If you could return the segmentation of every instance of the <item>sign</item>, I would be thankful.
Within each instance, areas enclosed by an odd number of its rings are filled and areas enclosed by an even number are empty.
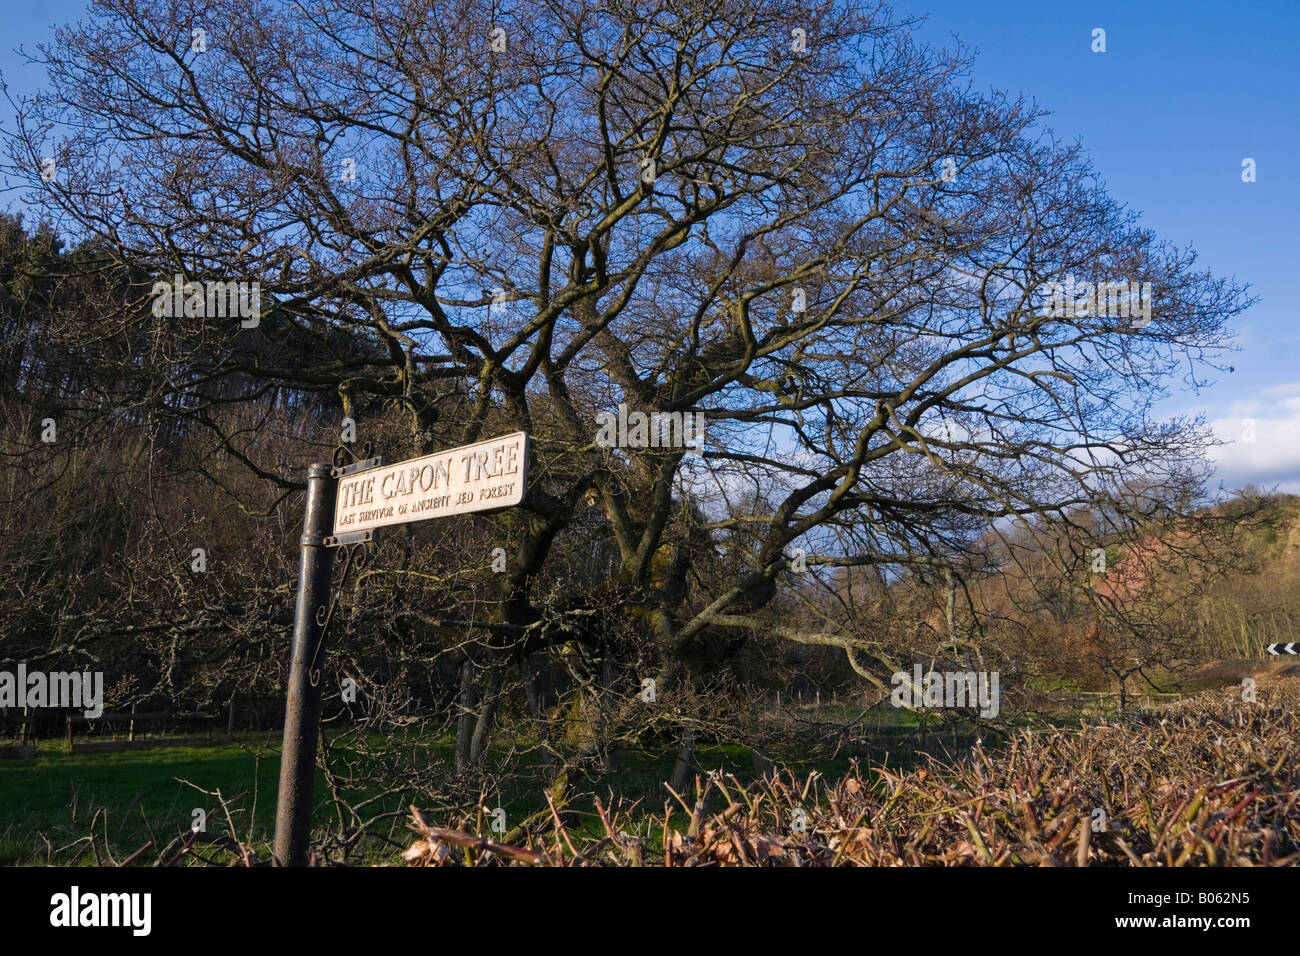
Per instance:
[[[529,436],[524,431],[399,463],[347,474],[338,483],[333,532],[335,536],[397,524],[518,505],[524,498],[529,452]]]
[[[1267,645],[1267,650],[1270,655],[1277,656],[1281,654],[1296,655],[1300,655],[1300,642],[1293,642],[1289,643],[1275,643]]]

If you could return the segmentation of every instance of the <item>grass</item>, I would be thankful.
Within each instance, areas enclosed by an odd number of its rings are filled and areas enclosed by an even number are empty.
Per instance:
[[[208,748],[164,747],[151,750],[81,754],[53,753],[0,762],[0,864],[98,863],[92,846],[84,840],[93,821],[101,842],[105,834],[114,858],[128,855],[152,838],[159,849],[191,825],[194,808],[215,809],[215,801],[183,781],[239,799],[243,819],[234,820],[242,835],[247,832],[249,813],[254,815],[252,833],[263,837],[272,830],[279,769],[278,755],[268,738]]]
[[[37,757],[0,761],[0,865],[85,865],[117,863],[152,840],[154,845],[141,861],[152,862],[164,848],[189,830],[196,807],[208,811],[207,833],[225,834],[231,830],[213,795],[219,792],[229,805],[236,836],[266,860],[273,831],[279,763],[279,734],[264,734],[210,747],[162,747],[146,750],[72,754],[43,748]],[[571,778],[571,801],[580,829],[594,833],[602,827],[593,802],[639,804],[647,813],[662,812],[677,753],[672,746],[656,752],[621,751],[617,771]],[[854,760],[905,768],[916,760],[918,716],[886,707],[872,711],[864,730],[867,737],[831,754],[813,756],[796,745],[775,743],[768,756],[774,763],[800,773],[816,771],[831,779],[847,774]],[[545,776],[535,751],[524,756],[499,793],[486,795],[490,805],[503,807],[510,827],[546,809]],[[754,780],[753,753],[745,746],[713,744],[697,746],[693,773],[708,775],[712,770],[746,782]],[[453,745],[450,737],[420,737],[412,733],[401,745],[412,747],[414,760],[427,766],[450,765]],[[403,814],[394,820],[391,836],[394,841],[407,841],[405,810],[413,803],[434,812],[420,793],[384,796],[382,808]],[[844,723],[861,711],[842,705],[793,711],[802,718]],[[317,823],[322,832],[333,824],[324,777],[318,772],[315,790]],[[930,746],[969,748],[975,736],[967,730],[954,739],[949,731],[937,732],[931,719]],[[356,862],[399,862],[398,849],[369,846]],[[502,732],[488,760],[525,741],[510,740]],[[472,821],[479,811],[472,800],[462,810],[462,820]],[[371,796],[377,791],[344,790],[349,799]]]

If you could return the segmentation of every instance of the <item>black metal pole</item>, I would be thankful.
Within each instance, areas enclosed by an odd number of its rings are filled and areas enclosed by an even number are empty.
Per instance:
[[[324,544],[333,527],[337,483],[328,464],[313,464],[308,471],[308,489],[301,547],[300,568],[285,719],[274,843],[275,860],[282,866],[306,866],[308,861],[316,750],[320,719],[322,690],[320,676],[323,653],[323,625],[327,612],[333,563],[333,549]]]

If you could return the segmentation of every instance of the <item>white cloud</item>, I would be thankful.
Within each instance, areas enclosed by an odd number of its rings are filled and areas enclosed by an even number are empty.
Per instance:
[[[1226,443],[1211,450],[1210,457],[1217,467],[1216,477],[1227,489],[1252,484],[1263,487],[1278,486],[1283,492],[1300,493],[1300,381],[1262,388],[1258,398],[1233,402],[1225,414],[1210,423],[1215,435]]]

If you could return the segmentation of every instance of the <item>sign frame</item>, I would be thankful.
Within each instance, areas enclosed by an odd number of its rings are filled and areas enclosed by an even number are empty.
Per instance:
[[[339,473],[331,537],[337,542],[374,540],[363,536],[380,528],[455,515],[494,511],[522,504],[527,492],[531,437],[527,431],[518,431],[389,465],[373,458]]]

